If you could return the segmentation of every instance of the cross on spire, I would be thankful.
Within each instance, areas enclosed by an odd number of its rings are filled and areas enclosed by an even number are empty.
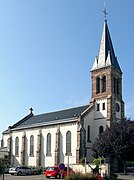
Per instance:
[[[31,114],[33,113],[33,108],[32,107],[29,109]]]
[[[108,14],[106,10],[105,0],[104,3],[104,11],[103,9],[104,16],[104,20],[106,20],[106,17]]]

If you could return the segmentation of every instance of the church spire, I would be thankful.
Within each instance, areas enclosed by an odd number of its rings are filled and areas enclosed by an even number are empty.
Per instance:
[[[103,30],[100,46],[100,48],[98,56],[96,57],[92,68],[91,71],[95,70],[109,66],[113,66],[113,67],[121,72],[121,70],[116,57],[115,54],[111,39],[107,23],[106,16],[106,10],[102,11],[104,12],[104,17],[105,15]]]

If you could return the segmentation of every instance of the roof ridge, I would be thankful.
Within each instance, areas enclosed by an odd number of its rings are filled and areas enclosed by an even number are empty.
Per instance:
[[[44,114],[48,114],[60,112],[67,111],[73,109],[71,110],[84,107],[89,106],[89,104],[81,106],[79,106],[65,109],[58,110],[44,113],[42,113],[34,116],[39,116]]]
[[[13,128],[14,128],[24,122],[28,119],[33,116],[33,113],[31,113],[29,114],[17,122],[18,123],[12,124],[14,125],[10,127]]]

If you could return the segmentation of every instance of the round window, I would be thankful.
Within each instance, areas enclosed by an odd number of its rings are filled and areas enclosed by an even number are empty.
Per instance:
[[[118,103],[116,103],[116,112],[119,112],[120,111],[120,107]]]

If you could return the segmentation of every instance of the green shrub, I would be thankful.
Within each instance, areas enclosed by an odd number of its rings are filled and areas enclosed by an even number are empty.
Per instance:
[[[48,167],[44,167],[43,169],[43,173],[45,173]]]
[[[100,165],[100,161],[102,165],[103,163],[104,165],[104,160],[105,162],[104,158],[97,158],[93,160],[94,164],[98,166]]]

